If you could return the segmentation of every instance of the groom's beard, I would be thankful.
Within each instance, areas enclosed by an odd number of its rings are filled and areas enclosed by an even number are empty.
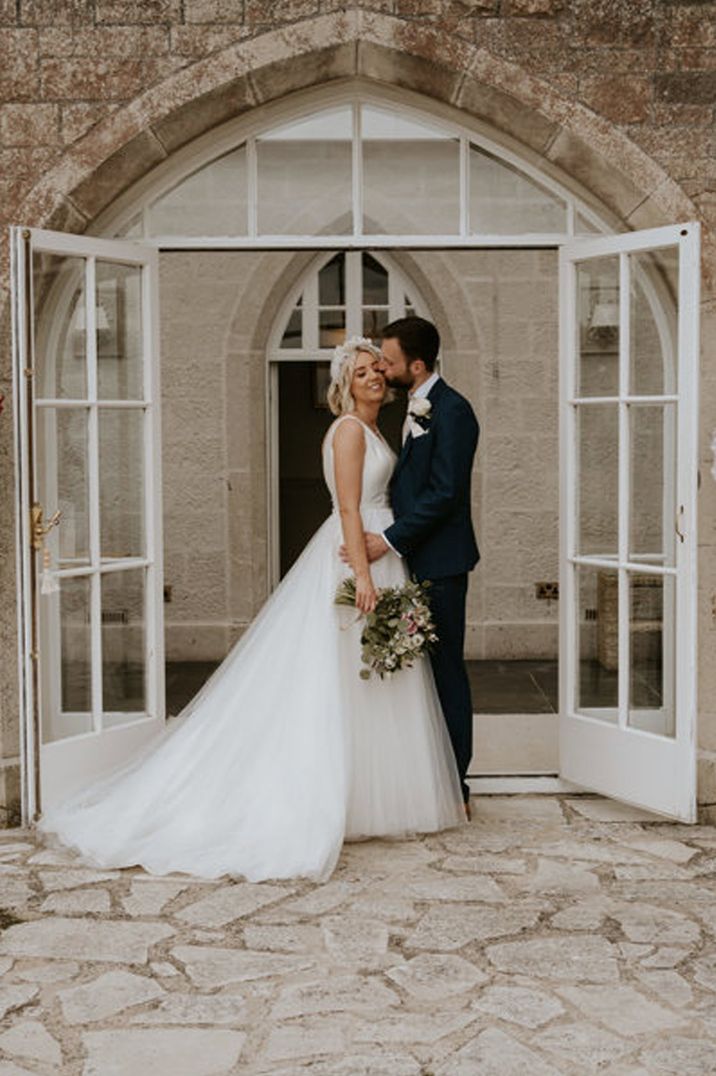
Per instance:
[[[387,385],[392,388],[405,390],[407,393],[414,385],[414,379],[409,380],[402,380],[398,378],[392,378],[384,374]]]

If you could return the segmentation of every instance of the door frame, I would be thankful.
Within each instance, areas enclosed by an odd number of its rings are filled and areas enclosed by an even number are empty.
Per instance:
[[[78,786],[77,771],[87,780],[136,752],[163,727],[165,716],[164,669],[162,516],[161,504],[161,442],[159,376],[159,326],[158,251],[142,241],[102,238],[14,225],[9,227],[12,277],[12,344],[16,462],[16,580],[22,783],[21,804],[23,826],[35,821],[44,805]],[[35,374],[32,261],[33,251],[88,259],[85,307],[88,370],[96,369],[95,305],[89,297],[94,290],[94,267],[96,259],[138,266],[141,270],[143,403],[129,405],[145,414],[142,442],[146,550],[144,556],[118,559],[114,564],[100,564],[98,544],[93,565],[62,570],[63,577],[84,576],[90,578],[92,618],[91,630],[93,695],[92,731],[42,744],[40,721],[42,686],[40,674],[40,631],[37,553],[32,544],[31,506],[39,503],[38,464],[35,448],[35,414],[44,401],[34,393]],[[137,716],[103,727],[104,712],[96,709],[103,668],[96,668],[101,648],[101,580],[105,574],[125,568],[146,569],[144,623],[145,637],[146,711]],[[94,448],[96,456],[98,413],[104,403],[98,398],[95,373],[93,386],[88,380],[86,396],[89,426],[94,422]],[[99,474],[90,464],[88,518],[93,504],[99,511]],[[68,406],[68,400],[60,397],[56,407]]]
[[[685,822],[696,821],[697,635],[697,528],[700,227],[697,221],[607,236],[574,238],[560,247],[560,364],[560,776],[585,788]],[[673,654],[675,734],[671,737],[628,725],[628,578],[624,564],[636,565],[636,558],[629,558],[627,530],[630,518],[628,436],[630,337],[630,289],[622,284],[630,270],[629,255],[676,246],[679,252],[677,351],[678,359],[677,391],[653,397],[656,404],[669,399],[677,410],[675,516],[671,521],[681,539],[675,542],[675,642]],[[579,360],[577,302],[577,263],[602,256],[618,256],[620,265],[619,412],[621,450],[619,457],[619,551],[616,561],[577,553],[576,524],[577,511],[576,416],[579,398],[575,390],[575,373]],[[616,725],[578,710],[574,704],[579,656],[578,601],[575,584],[575,565],[619,569],[619,705]],[[652,561],[648,571],[669,572],[669,567],[655,568]],[[650,397],[633,397],[643,403]]]

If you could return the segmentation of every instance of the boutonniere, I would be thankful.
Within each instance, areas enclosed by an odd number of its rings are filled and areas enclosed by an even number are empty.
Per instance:
[[[425,397],[417,397],[410,400],[408,407],[409,427],[413,438],[421,436],[428,432],[432,407],[430,400]]]

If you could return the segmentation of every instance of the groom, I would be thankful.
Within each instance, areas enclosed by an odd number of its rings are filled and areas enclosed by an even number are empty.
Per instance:
[[[437,689],[458,766],[466,812],[470,818],[469,789],[465,779],[472,752],[472,707],[469,683],[463,656],[468,575],[480,558],[470,513],[470,489],[471,473],[480,427],[470,403],[434,371],[441,340],[437,328],[425,319],[411,315],[388,324],[381,333],[381,369],[389,385],[408,387],[408,408],[403,430],[403,445],[389,486],[395,521],[383,534],[367,533],[366,543],[369,560],[376,560],[391,548],[406,561],[411,574],[421,582],[430,581],[429,597],[439,641],[430,655]]]

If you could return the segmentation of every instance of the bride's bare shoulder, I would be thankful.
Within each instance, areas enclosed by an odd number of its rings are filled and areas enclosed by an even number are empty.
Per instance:
[[[332,423],[327,432],[326,437],[334,447],[342,451],[351,451],[360,450],[365,442],[365,432],[361,420],[349,413],[340,416]]]

